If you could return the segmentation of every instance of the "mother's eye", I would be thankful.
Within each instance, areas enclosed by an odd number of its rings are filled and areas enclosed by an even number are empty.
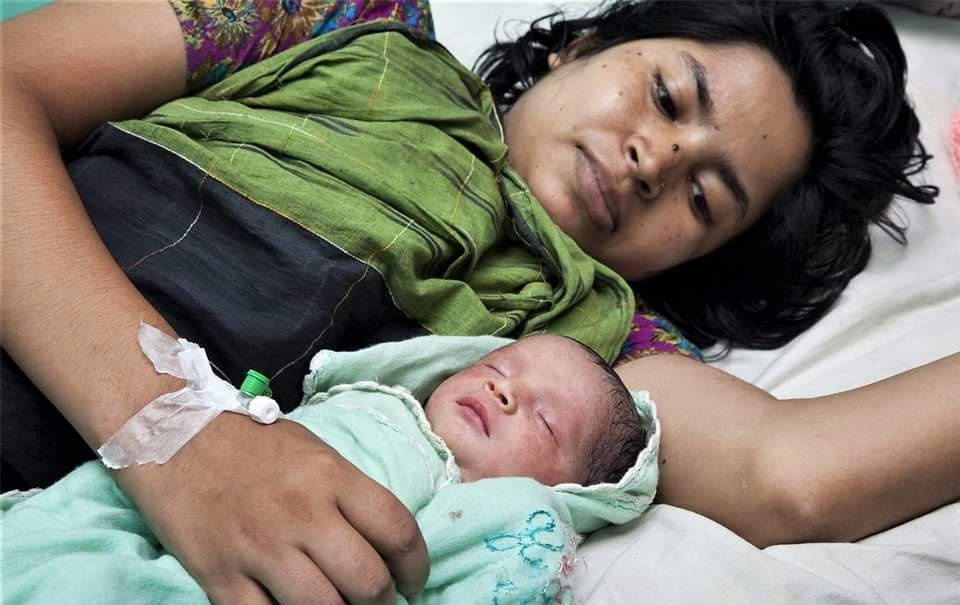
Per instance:
[[[700,186],[695,182],[691,182],[691,189],[690,203],[694,214],[700,221],[707,225],[713,225],[714,221],[709,202],[705,194]]]
[[[677,111],[676,106],[670,93],[663,80],[662,75],[658,70],[654,74],[653,94],[657,104],[668,118],[673,121],[677,121]]]

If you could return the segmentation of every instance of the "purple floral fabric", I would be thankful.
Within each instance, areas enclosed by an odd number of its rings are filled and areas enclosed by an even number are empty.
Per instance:
[[[434,31],[428,0],[169,0],[180,21],[186,46],[189,90],[194,91],[210,86],[246,65],[255,63],[305,40],[355,23],[377,19],[387,19],[402,22],[433,37]]]
[[[683,336],[677,327],[660,315],[641,308],[635,314],[632,328],[622,348],[616,364],[647,356],[661,354],[679,354],[703,361],[703,355],[699,348]]]

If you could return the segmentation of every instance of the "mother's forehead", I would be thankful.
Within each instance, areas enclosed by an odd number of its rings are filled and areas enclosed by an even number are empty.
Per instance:
[[[711,43],[679,38],[663,40],[672,43],[679,63],[696,62],[697,68],[688,67],[690,72],[700,71],[698,79],[692,75],[687,81],[701,80],[695,83],[710,100],[715,134],[720,151],[739,173],[749,198],[755,203],[751,215],[761,214],[805,168],[812,145],[812,129],[796,98],[790,77],[772,54],[758,45],[743,42],[725,43]]]
[[[736,179],[723,175],[725,182],[738,181],[753,207],[747,209],[747,223],[751,223],[769,207],[802,173],[806,166],[812,145],[812,130],[796,99],[791,78],[771,52],[759,44],[743,41],[704,41],[680,37],[657,37],[631,40],[602,51],[629,69],[636,64],[638,76],[655,71],[668,82],[673,95],[684,90],[685,111],[700,115],[704,105],[709,105],[709,126],[698,134],[700,143],[707,146],[730,167]]]

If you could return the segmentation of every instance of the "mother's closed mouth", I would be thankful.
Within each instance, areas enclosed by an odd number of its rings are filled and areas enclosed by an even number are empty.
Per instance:
[[[605,230],[612,232],[616,230],[618,218],[618,208],[615,203],[615,199],[610,188],[609,178],[602,165],[593,158],[585,149],[577,147],[577,179],[585,210],[592,221]]]

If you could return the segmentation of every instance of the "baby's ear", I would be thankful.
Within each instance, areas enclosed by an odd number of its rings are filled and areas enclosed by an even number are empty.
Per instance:
[[[583,53],[588,52],[595,46],[596,40],[592,34],[584,34],[573,41],[559,51],[548,54],[548,65],[551,71],[580,57]]]

